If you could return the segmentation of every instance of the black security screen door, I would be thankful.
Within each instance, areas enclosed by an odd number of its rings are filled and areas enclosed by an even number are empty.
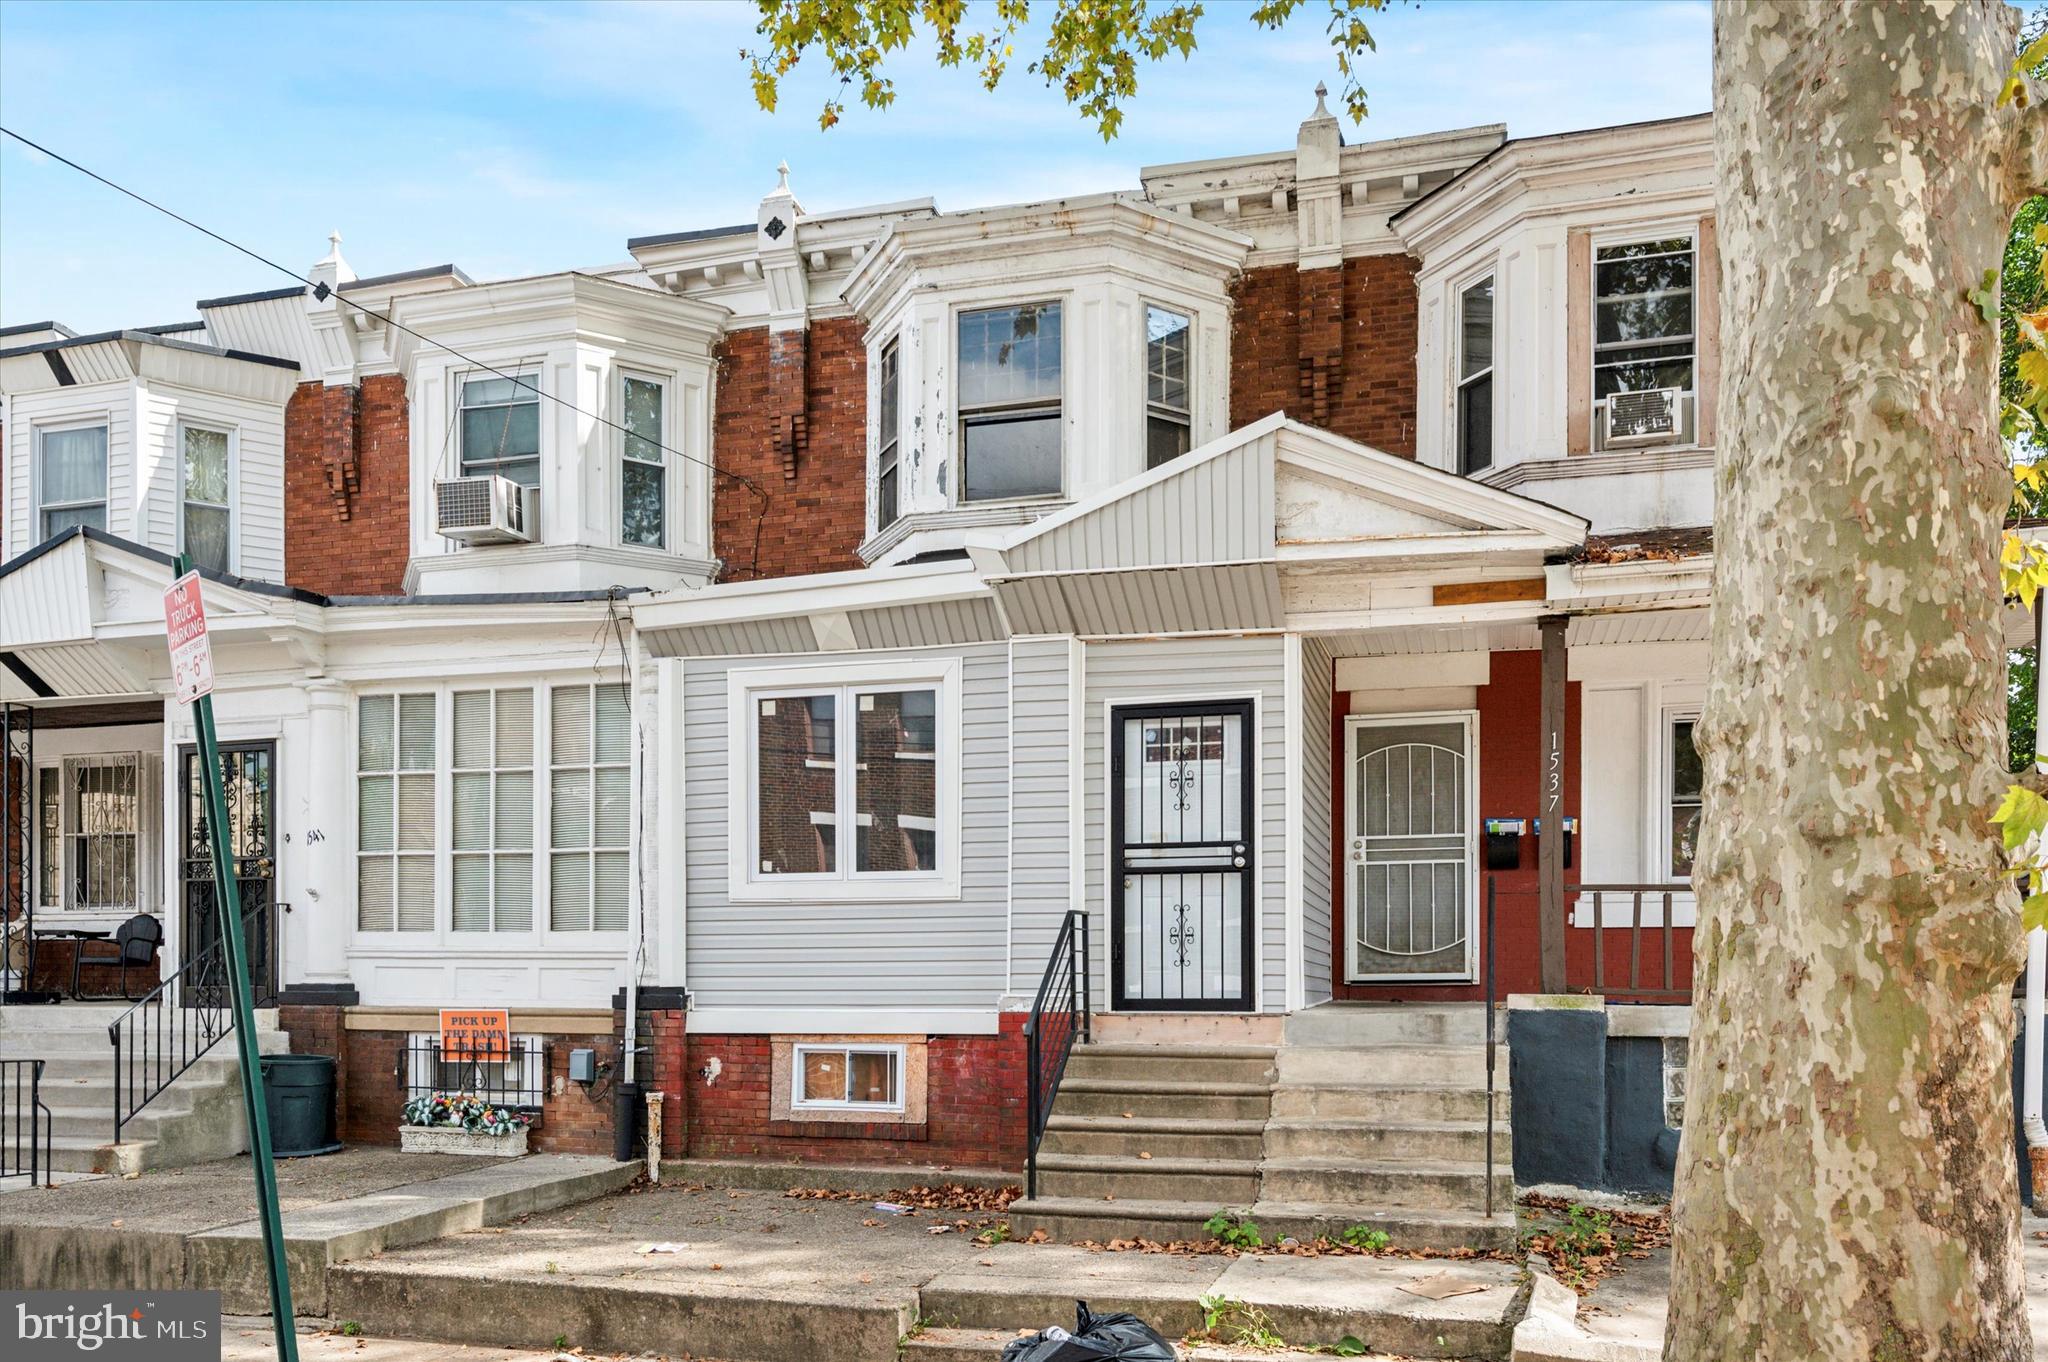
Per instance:
[[[246,946],[252,983],[258,996],[269,995],[278,985],[272,977],[275,963],[275,745],[267,742],[221,744],[229,843],[236,868],[241,910],[247,926]],[[180,874],[183,904],[182,958],[190,960],[220,940],[220,928],[203,788],[200,781],[196,748],[180,747]],[[191,987],[192,1001],[208,1001],[206,985]]]
[[[1225,701],[1200,704],[1120,707],[1111,712],[1112,986],[1115,1007],[1130,1010],[1250,1010],[1253,1006],[1254,933],[1256,913],[1250,701]]]

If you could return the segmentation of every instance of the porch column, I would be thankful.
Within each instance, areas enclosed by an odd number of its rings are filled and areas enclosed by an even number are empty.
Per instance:
[[[305,819],[293,844],[302,862],[303,898],[287,921],[285,975],[292,985],[347,989],[350,984],[350,946],[354,905],[352,855],[354,837],[352,764],[349,753],[349,690],[344,684],[328,679],[307,680],[309,753],[305,769],[311,776],[306,788]]]
[[[1566,616],[1545,616],[1538,621],[1541,648],[1539,813],[1542,823],[1538,854],[1540,973],[1543,992],[1562,993],[1566,986],[1563,851],[1566,683]]]

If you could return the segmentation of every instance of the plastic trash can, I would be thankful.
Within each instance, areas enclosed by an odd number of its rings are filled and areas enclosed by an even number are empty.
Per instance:
[[[260,1062],[266,1097],[267,1121],[274,1158],[304,1157],[338,1152],[344,1146],[336,1140],[336,1060],[330,1056],[282,1054],[261,1056]]]

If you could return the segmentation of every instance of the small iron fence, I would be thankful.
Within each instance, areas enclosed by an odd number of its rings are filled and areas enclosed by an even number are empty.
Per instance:
[[[444,1048],[436,1036],[409,1036],[399,1058],[397,1078],[406,1101],[441,1094],[464,1094],[527,1113],[538,1125],[548,1086],[548,1045],[542,1040],[513,1036],[506,1045]]]

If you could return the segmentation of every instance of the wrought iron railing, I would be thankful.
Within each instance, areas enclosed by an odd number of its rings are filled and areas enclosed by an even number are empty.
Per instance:
[[[126,1123],[208,1053],[234,1029],[234,1014],[229,987],[229,966],[223,937],[216,935],[187,958],[177,971],[129,1008],[108,1027],[114,1060],[114,1139],[118,1143]],[[244,941],[251,965],[253,1006],[274,1006],[278,971],[271,905],[263,904],[244,915]]]
[[[1037,1154],[1074,1043],[1091,1039],[1089,996],[1089,926],[1085,912],[1070,909],[1065,916],[1024,1028],[1027,1047],[1028,1140],[1027,1149],[1027,1196],[1037,1197]]]
[[[35,842],[35,791],[34,710],[26,705],[0,705],[0,1006],[19,1000],[33,988],[35,957],[34,910],[38,896],[32,853]]]
[[[0,1059],[0,1183],[16,1177],[26,1177],[32,1186],[51,1182],[53,1120],[39,1093],[44,1059]]]
[[[505,1045],[442,1046],[437,1035],[410,1036],[399,1056],[397,1077],[405,1099],[461,1094],[480,1098],[491,1104],[525,1111],[538,1125],[548,1087],[548,1047],[544,1041],[514,1036]]]

